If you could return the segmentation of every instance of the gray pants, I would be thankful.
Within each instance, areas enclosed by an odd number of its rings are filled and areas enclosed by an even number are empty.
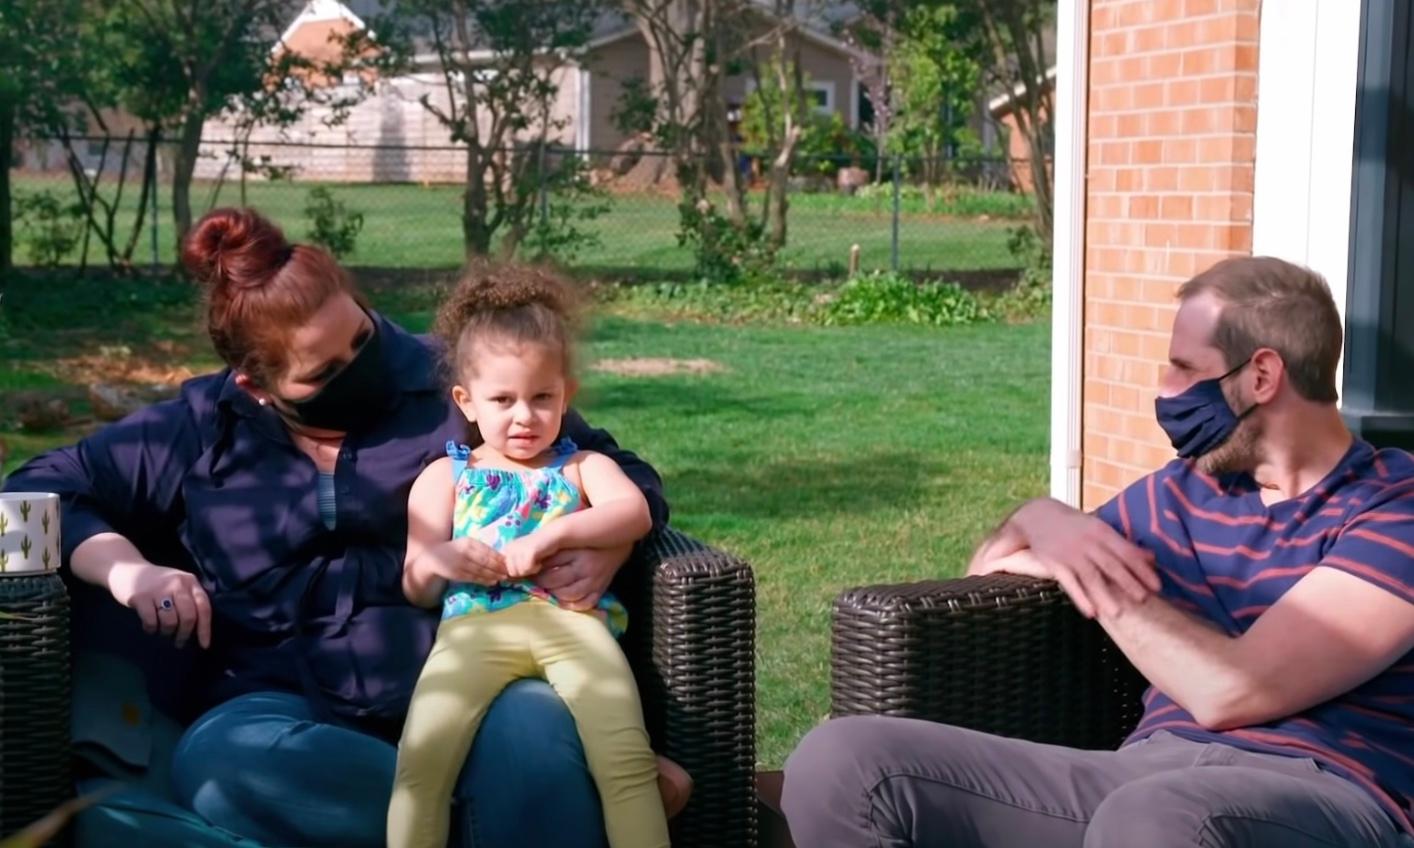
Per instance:
[[[1311,759],[1251,753],[1224,745],[1193,742],[1163,732],[1117,751],[1085,751],[1010,739],[924,721],[856,716],[828,722],[808,734],[786,764],[782,804],[797,848],[869,848],[1083,846],[1087,848],[1168,848],[1172,846],[1389,847],[1414,845],[1368,793],[1345,779],[1324,771]]]

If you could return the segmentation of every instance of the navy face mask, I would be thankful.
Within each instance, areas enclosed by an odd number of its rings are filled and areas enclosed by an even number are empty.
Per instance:
[[[1218,377],[1199,381],[1177,396],[1156,398],[1155,404],[1158,423],[1168,436],[1179,457],[1186,459],[1202,456],[1223,444],[1237,428],[1241,421],[1256,408],[1255,404],[1239,415],[1233,411],[1222,390],[1222,381],[1250,363],[1250,358]]]
[[[393,389],[384,360],[381,335],[375,323],[373,332],[356,352],[351,361],[310,396],[298,400],[278,399],[276,409],[284,418],[294,424],[334,431],[350,432],[366,419],[374,417],[386,409],[392,397]]]

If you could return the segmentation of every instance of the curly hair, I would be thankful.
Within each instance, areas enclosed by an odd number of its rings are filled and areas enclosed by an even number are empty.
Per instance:
[[[567,374],[572,368],[572,340],[578,329],[578,302],[571,285],[562,277],[544,267],[476,261],[464,270],[454,290],[438,310],[432,331],[444,342],[445,362],[450,378],[461,383],[474,371],[472,356],[475,345],[486,340],[544,345],[561,353]]]

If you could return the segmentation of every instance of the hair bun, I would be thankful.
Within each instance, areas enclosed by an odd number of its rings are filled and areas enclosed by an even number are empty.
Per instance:
[[[563,314],[569,312],[568,293],[562,281],[547,270],[533,265],[508,265],[482,260],[473,264],[464,274],[460,294],[462,309],[467,312],[479,312],[514,309],[534,304],[544,305],[556,312]]]
[[[214,289],[242,289],[262,286],[272,278],[290,258],[293,248],[276,225],[251,209],[224,208],[211,211],[200,219],[185,239],[182,250],[182,263],[189,273]]]

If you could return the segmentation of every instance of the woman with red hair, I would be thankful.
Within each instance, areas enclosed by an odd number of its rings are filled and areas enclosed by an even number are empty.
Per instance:
[[[380,845],[393,778],[398,734],[414,683],[435,635],[437,615],[407,604],[401,587],[410,485],[449,441],[474,444],[474,434],[444,390],[435,349],[371,309],[345,271],[319,247],[290,243],[272,223],[251,210],[224,209],[205,215],[183,245],[183,264],[208,289],[207,328],[225,370],[187,382],[176,399],[149,407],[71,446],[38,457],[11,476],[8,487],[61,493],[64,557],[75,586],[76,650],[122,656],[142,667],[153,704],[187,726],[172,751],[170,788],[176,799],[213,826],[266,845]],[[542,681],[521,681],[504,691],[487,715],[457,789],[457,839],[480,848],[517,845],[603,846],[603,822],[572,718]],[[550,562],[538,580],[567,606],[592,609],[629,551],[565,551]],[[563,432],[584,448],[610,454],[644,492],[657,526],[666,521],[667,508],[654,470],[571,412]],[[506,576],[500,555],[485,546],[469,546],[464,561],[418,560],[444,581],[489,583]],[[554,796],[556,816],[543,815],[544,799]],[[115,617],[113,601],[132,611]]]

